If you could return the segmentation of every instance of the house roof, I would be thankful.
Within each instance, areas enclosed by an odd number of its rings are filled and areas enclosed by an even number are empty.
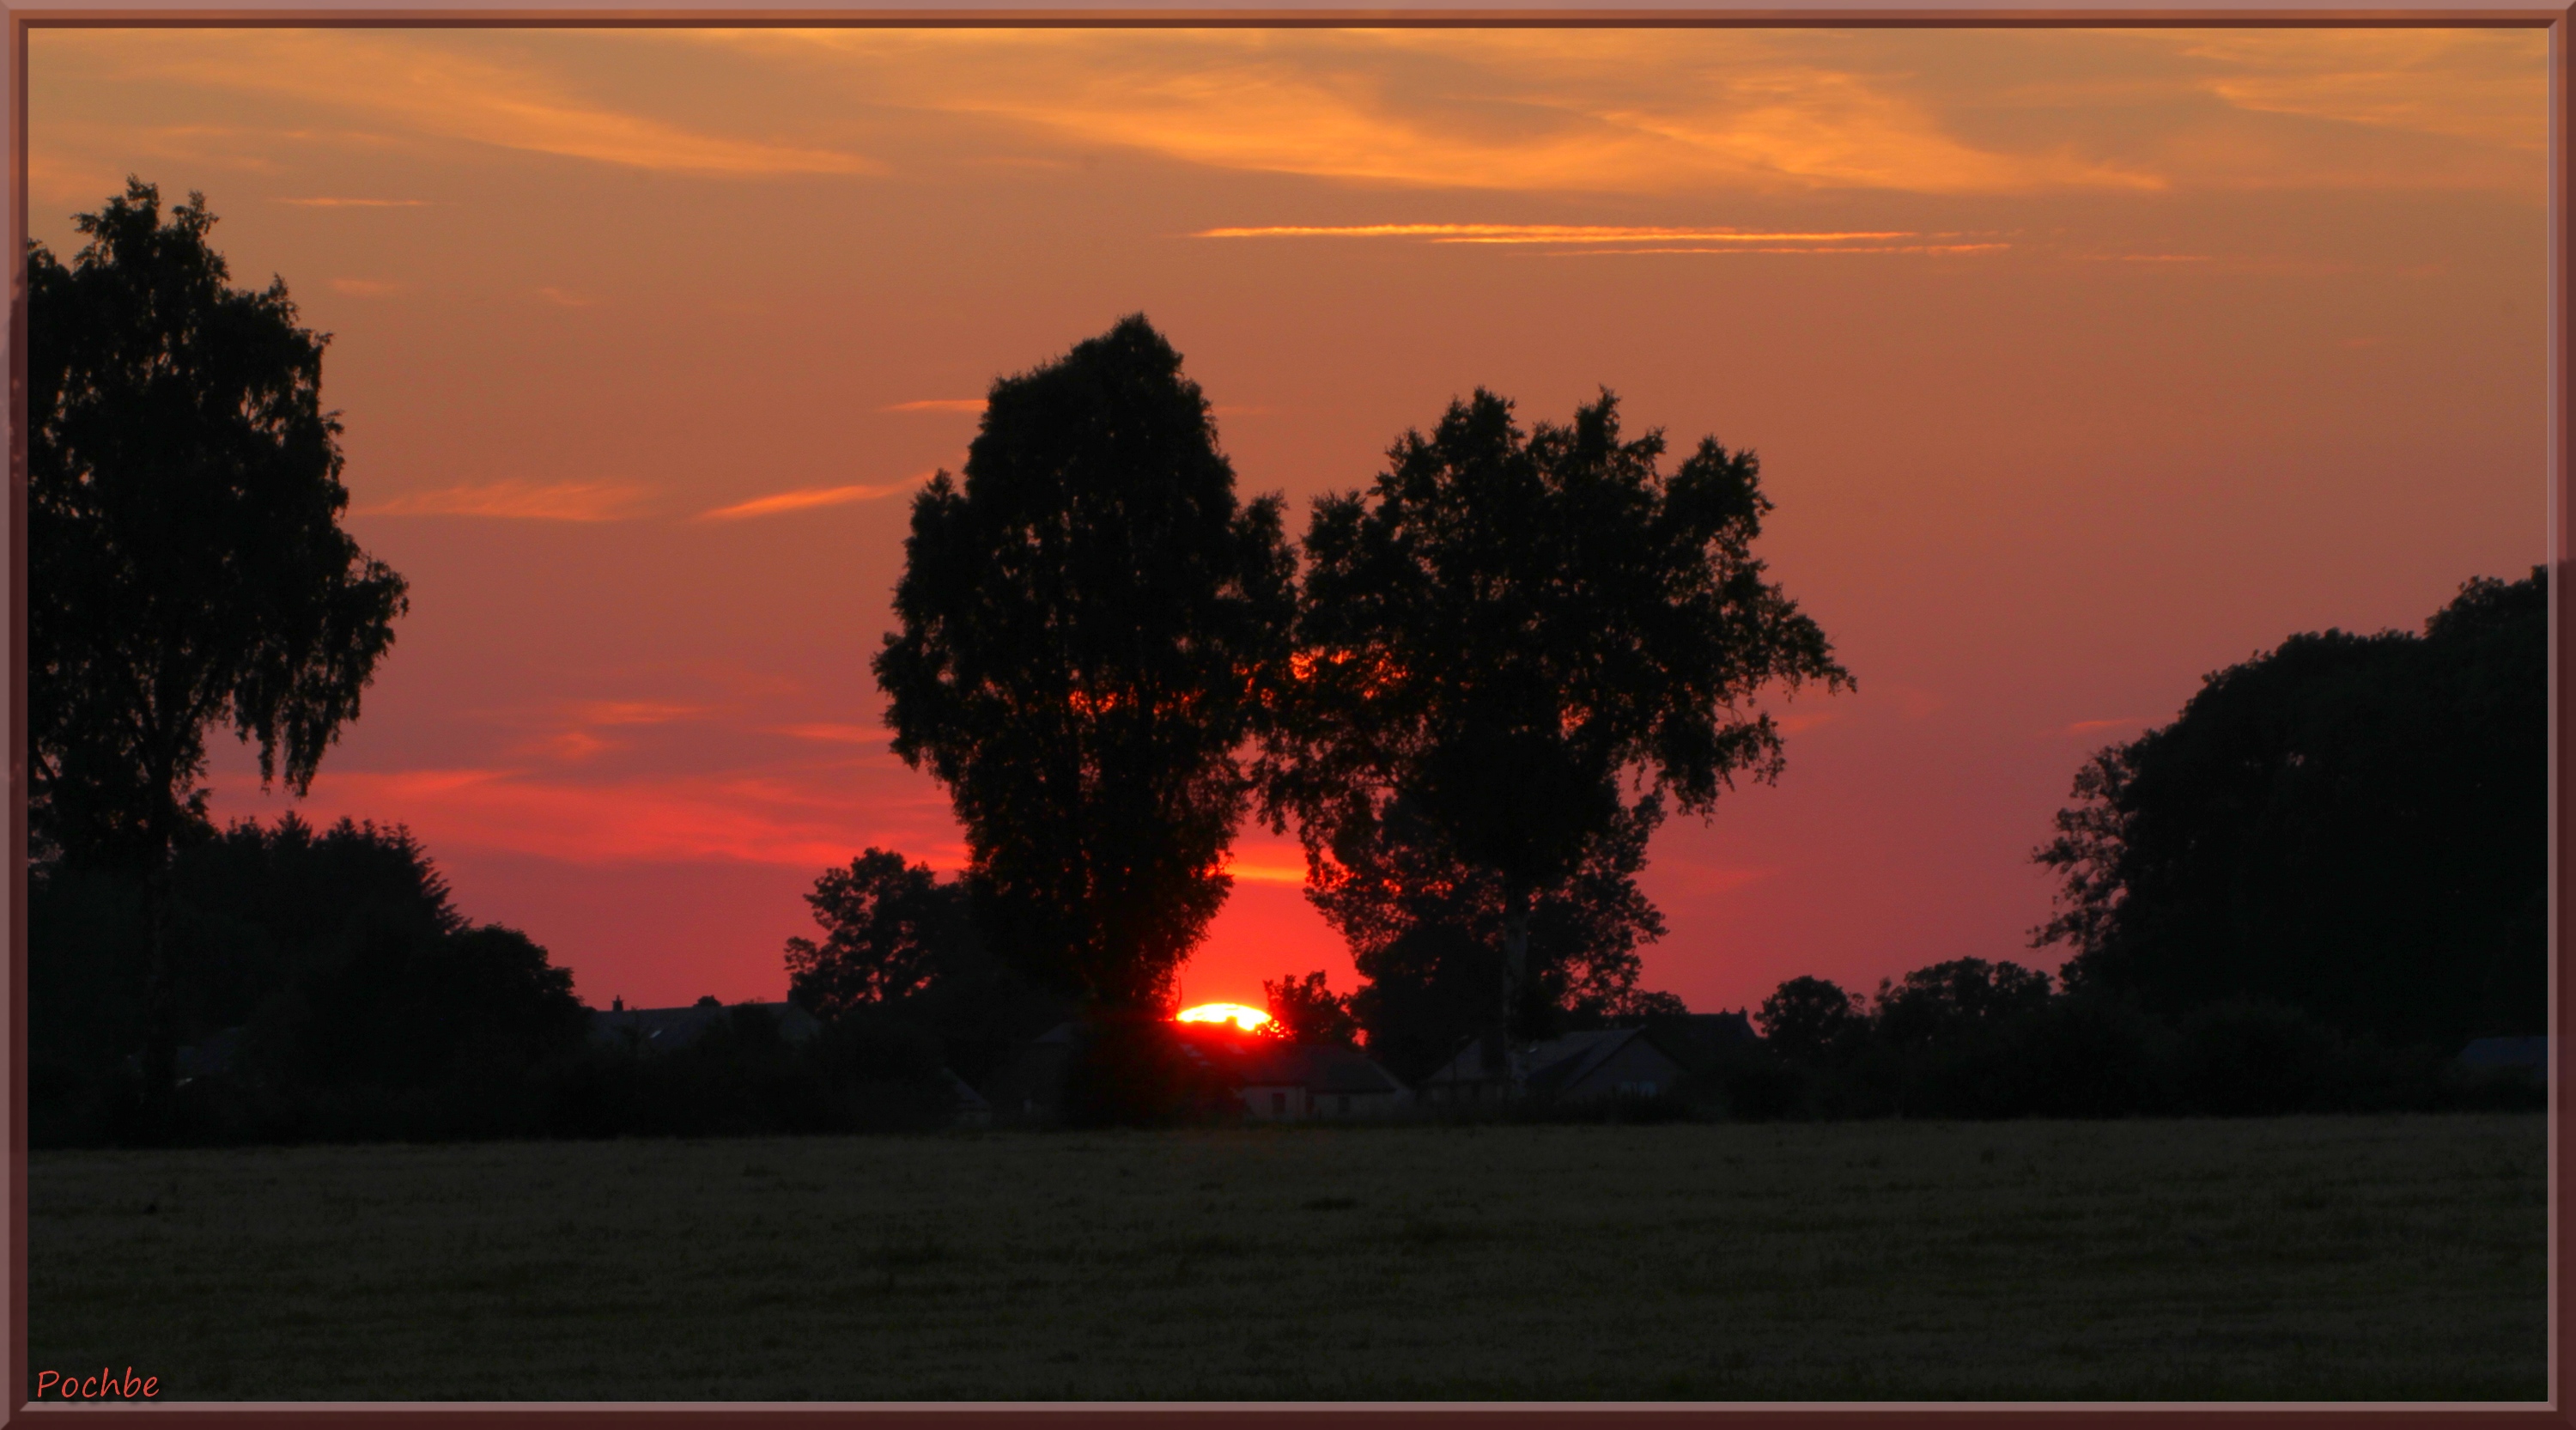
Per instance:
[[[1571,1033],[1543,1042],[1512,1047],[1505,1051],[1511,1077],[1525,1080],[1566,1060],[1579,1057],[1602,1042],[1625,1040],[1635,1029],[1606,1029]],[[1500,1080],[1504,1070],[1486,1068],[1483,1037],[1470,1040],[1449,1062],[1425,1080],[1442,1083]]]
[[[777,1022],[781,1035],[791,1043],[804,1041],[818,1031],[821,1025],[803,1009],[784,1001],[723,1006],[696,1005],[676,1008],[590,1010],[590,1038],[595,1042],[611,1042],[632,1035],[642,1046],[662,1050],[686,1046],[738,1007],[754,1007],[768,1012]]]
[[[1402,1092],[1404,1086],[1388,1072],[1356,1049],[1334,1044],[1289,1044],[1267,1036],[1186,1036],[1180,1044],[1193,1059],[1241,1086],[1301,1087],[1311,1093],[1364,1095]]]
[[[1355,1049],[1334,1045],[1286,1045],[1271,1051],[1269,1072],[1288,1075],[1283,1078],[1263,1078],[1263,1082],[1284,1081],[1304,1086],[1309,1092],[1363,1094],[1393,1093],[1403,1091],[1402,1084],[1390,1073]]]
[[[1632,1043],[1641,1041],[1681,1072],[1707,1068],[1726,1046],[1756,1040],[1746,1013],[1736,1012],[1655,1017],[1636,1027],[1587,1030],[1508,1049],[1509,1074],[1533,1091],[1554,1091],[1576,1085],[1594,1069]],[[1450,1061],[1425,1079],[1426,1085],[1500,1081],[1503,1072],[1486,1068],[1483,1037],[1468,1041]]]
[[[1640,1028],[1659,1050],[1686,1070],[1705,1072],[1722,1060],[1729,1048],[1755,1045],[1760,1041],[1745,1010],[1703,1014],[1659,1015],[1646,1018]]]
[[[1639,1049],[1649,1051],[1679,1074],[1685,1065],[1664,1048],[1645,1028],[1615,1029],[1592,1037],[1582,1046],[1529,1072],[1525,1084],[1532,1093],[1562,1092],[1577,1086],[1624,1050]]]
[[[2548,1040],[2546,1036],[2481,1038],[2470,1042],[2458,1056],[2458,1062],[2467,1067],[2513,1067],[2546,1068],[2548,1053]]]

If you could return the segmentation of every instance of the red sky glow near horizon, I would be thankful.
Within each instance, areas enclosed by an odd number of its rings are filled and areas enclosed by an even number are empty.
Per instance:
[[[1853,988],[1960,955],[2057,965],[2025,944],[2052,891],[2029,857],[2089,751],[2170,719],[2205,674],[2307,629],[2415,628],[2473,575],[2518,577],[2545,556],[2546,39],[2541,31],[977,30],[687,31],[38,29],[28,59],[30,229],[58,253],[128,174],[208,199],[237,286],[281,276],[329,346],[322,395],[344,417],[351,532],[411,581],[413,612],[302,811],[409,825],[440,863],[468,917],[525,928],[599,1007],[778,997],[814,877],[875,845],[954,871],[966,853],[942,789],[891,755],[868,663],[888,625],[913,489],[962,461],[988,385],[1144,311],[1207,392],[1242,495],[1285,493],[1295,534],[1313,497],[1368,484],[1391,440],[1481,384],[1515,400],[1525,426],[1614,389],[1627,427],[1757,450],[1775,509],[1757,550],[1833,640],[1859,691],[1781,704],[1789,769],[1657,834],[1643,884],[1669,921],[1643,979],[1703,1010],[1756,1005],[1781,979],[1815,973]],[[1351,989],[1351,960],[1303,897],[1296,844],[1255,824],[1237,837],[1234,892],[1181,979],[1185,1001],[1261,1004],[1261,979],[1321,969]],[[210,781],[219,818],[276,814],[246,753],[220,738]]]

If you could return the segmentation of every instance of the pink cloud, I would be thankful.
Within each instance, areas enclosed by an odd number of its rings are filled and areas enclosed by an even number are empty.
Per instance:
[[[581,784],[503,768],[330,773],[301,804],[306,818],[325,823],[344,816],[403,822],[433,850],[497,851],[590,866],[633,863],[738,862],[811,870],[840,865],[870,845],[892,847],[937,865],[957,863],[957,838],[945,799],[929,789],[911,797],[823,784],[814,779],[673,777]]]
[[[878,485],[851,485],[791,490],[700,513],[697,520],[732,520],[872,500],[909,490],[909,482]]]

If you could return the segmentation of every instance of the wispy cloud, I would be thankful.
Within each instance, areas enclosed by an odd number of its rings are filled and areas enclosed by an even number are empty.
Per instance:
[[[983,398],[960,398],[956,399],[925,399],[890,404],[880,409],[887,412],[981,412],[986,404]]]
[[[580,728],[550,733],[527,742],[522,748],[524,752],[542,755],[567,763],[581,763],[616,747],[615,743]]]
[[[506,480],[492,483],[462,485],[426,492],[409,494],[355,509],[352,514],[366,516],[451,516],[591,522],[617,520],[630,514],[647,491],[634,483],[582,482],[539,484]]]
[[[1855,255],[1878,254],[1922,254],[1945,255],[2000,252],[2012,247],[2005,242],[1973,244],[1934,245],[1759,245],[1735,247],[1701,246],[1571,250],[1547,254],[1551,257],[1607,257],[1648,255],[1767,254]]]
[[[1223,871],[1237,881],[1257,884],[1302,885],[1306,879],[1306,870],[1303,864],[1261,860],[1246,862],[1229,857],[1223,866]]]
[[[328,208],[404,208],[428,206],[428,201],[413,199],[394,199],[351,197],[298,197],[274,199],[275,202],[294,206]]]
[[[869,745],[882,745],[890,740],[892,733],[881,727],[839,723],[807,723],[775,727],[773,732],[804,740],[829,743]]]
[[[2068,736],[2082,736],[2093,735],[2108,731],[2141,727],[2151,723],[2146,717],[2120,717],[2118,718],[2083,720],[2072,722],[2049,733]]]
[[[334,278],[329,281],[329,286],[333,291],[350,296],[366,297],[387,296],[401,291],[405,285],[395,281],[346,278]]]
[[[1477,223],[1391,223],[1370,225],[1227,227],[1203,229],[1192,236],[1207,238],[1290,237],[1417,238],[1440,243],[1554,244],[1694,240],[1748,244],[1774,242],[1829,243],[1918,237],[1911,231],[1834,232],[1748,232],[1736,229],[1650,226]]]
[[[1914,231],[1750,232],[1738,229],[1652,226],[1477,223],[1389,223],[1358,225],[1287,225],[1213,228],[1197,231],[1193,237],[1226,239],[1261,238],[1393,239],[1445,244],[1545,245],[1553,257],[1701,254],[1955,254],[1999,252],[2012,246],[2004,242],[1890,244],[1882,240],[1925,237]]]
[[[304,29],[231,32],[219,45],[173,32],[167,37],[123,31],[112,39],[118,65],[127,75],[278,97],[326,106],[370,128],[648,170],[723,178],[883,173],[882,162],[814,144],[778,142],[707,132],[579,94],[561,75],[523,57],[491,58],[493,46],[406,34]]]
[[[1857,69],[1830,42],[1753,32],[1543,31],[833,31],[702,32],[690,38],[860,73],[885,102],[1016,123],[1073,148],[1123,148],[1205,166],[1451,189],[1656,193],[1712,189],[1873,188],[1926,193],[2012,193],[2059,189],[2155,189],[2162,175],[2077,154],[2053,141],[2012,148],[1966,140],[1902,62]]]
[[[591,700],[570,702],[565,707],[565,713],[582,724],[613,726],[655,725],[696,718],[707,713],[704,706],[663,701],[641,700]]]
[[[581,294],[558,287],[549,285],[536,288],[533,292],[551,304],[566,307],[582,307],[595,306],[600,300],[595,297]]]
[[[873,500],[912,489],[915,483],[893,483],[878,485],[851,485],[790,490],[699,513],[695,520],[728,521]]]
[[[944,797],[926,784],[916,795],[858,800],[841,784],[738,775],[649,778],[587,784],[510,767],[331,773],[316,785],[307,816],[399,811],[402,820],[432,847],[498,850],[587,865],[645,862],[739,862],[816,869],[842,864],[870,844],[917,849],[944,848],[956,838]]]
[[[2546,67],[2515,60],[2543,58],[2537,34],[2461,29],[2305,30],[2286,37],[2267,32],[2213,31],[2189,36],[2182,53],[2205,66],[2196,83],[2240,109],[2467,139],[2496,147],[2537,151],[2545,148]]]

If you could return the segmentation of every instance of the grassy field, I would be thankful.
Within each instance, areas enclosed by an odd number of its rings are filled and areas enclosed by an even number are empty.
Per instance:
[[[30,1349],[36,1369],[132,1365],[180,1399],[2527,1399],[2545,1394],[2545,1127],[2540,1115],[2103,1123],[1412,1127],[688,1142],[551,1143],[37,1154],[31,1168]]]

